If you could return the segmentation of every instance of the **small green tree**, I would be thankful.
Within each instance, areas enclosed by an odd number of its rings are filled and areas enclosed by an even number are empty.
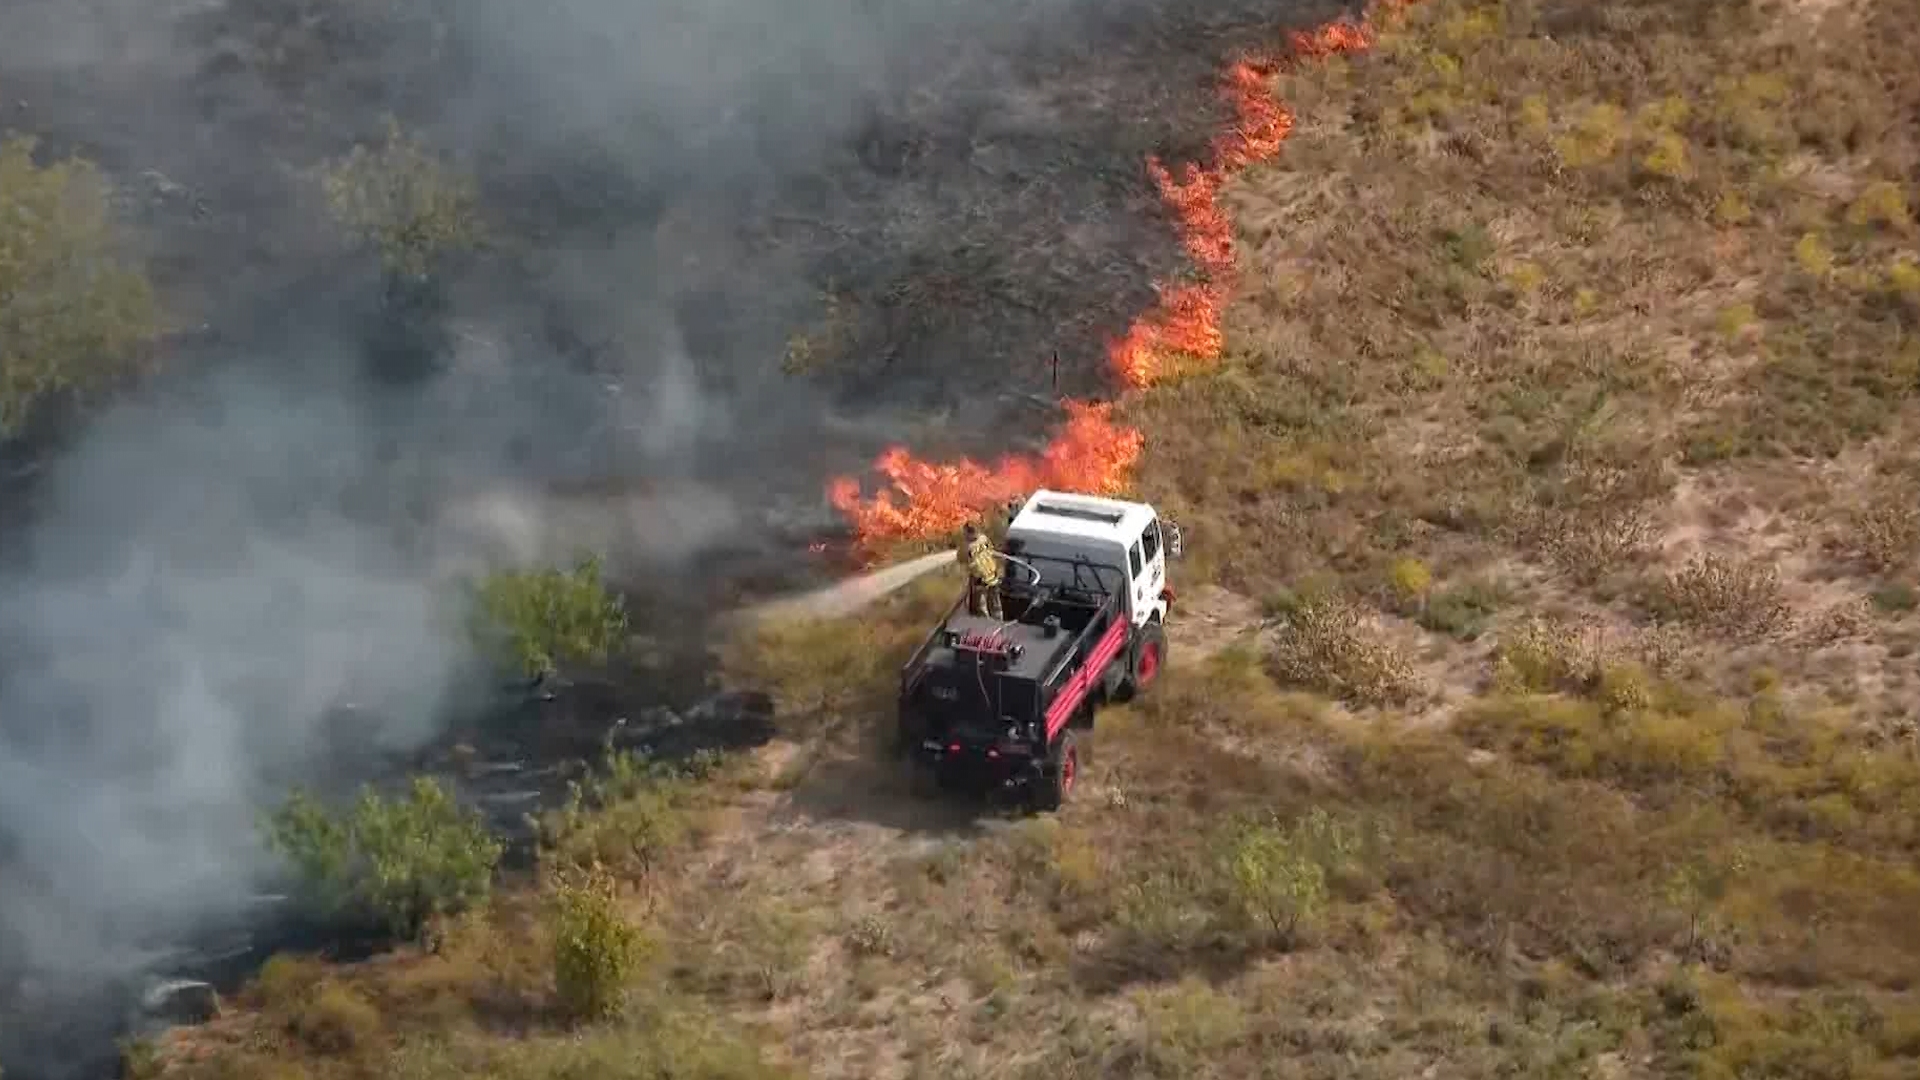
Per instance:
[[[348,814],[331,812],[304,793],[295,791],[264,825],[269,846],[287,860],[300,885],[302,900],[319,914],[358,924],[379,925],[403,937],[417,937],[430,918],[466,909],[485,900],[502,847],[477,814],[462,811],[445,789],[431,778],[418,777],[405,798],[387,798],[368,788]]]
[[[402,131],[397,122],[389,119],[386,141],[376,149],[357,145],[347,156],[325,166],[321,180],[327,203],[337,222],[361,243],[377,252],[384,269],[394,277],[417,278],[429,276],[443,255],[476,247],[481,239],[477,189],[471,179],[447,167],[425,147]]]
[[[120,259],[106,183],[92,164],[74,157],[41,167],[34,162],[32,138],[15,138],[0,143],[0,437],[16,430],[35,406],[56,392],[93,390],[127,369],[132,352],[159,333],[160,321],[152,290],[142,271]]]
[[[616,885],[611,874],[597,862],[573,878],[562,877],[555,880],[551,912],[556,988],[562,1005],[569,1015],[582,1020],[604,1019],[620,1012],[627,989],[646,954],[648,941],[641,928],[627,920],[620,910]]]
[[[1284,947],[1296,943],[1301,927],[1318,916],[1330,897],[1330,884],[1336,877],[1351,872],[1368,842],[1357,829],[1317,808],[1285,829],[1274,823],[1249,824],[1238,831],[1229,846],[1227,860],[1234,895],[1247,915],[1264,925]]]
[[[626,634],[628,624],[623,600],[609,591],[601,579],[599,559],[588,556],[569,570],[554,568],[493,573],[480,582],[477,589],[474,632],[487,650],[533,677],[551,675],[567,664],[605,662]]]
[[[1662,882],[1662,895],[1667,904],[1687,918],[1687,935],[1682,952],[1682,958],[1695,957],[1701,952],[1715,912],[1733,884],[1746,871],[1748,864],[1745,851],[1736,849],[1728,853],[1712,855],[1704,854],[1675,862]]]

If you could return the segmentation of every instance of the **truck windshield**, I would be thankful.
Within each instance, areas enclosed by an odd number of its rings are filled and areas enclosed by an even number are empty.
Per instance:
[[[1051,545],[1038,544],[1030,541],[1011,557],[1030,566],[1039,574],[1041,587],[1088,593],[1107,593],[1122,591],[1127,575],[1120,566],[1093,562],[1083,553],[1066,550],[1050,550]],[[1034,573],[1017,564],[1007,575],[1008,583],[1016,587],[1026,586],[1034,581]]]

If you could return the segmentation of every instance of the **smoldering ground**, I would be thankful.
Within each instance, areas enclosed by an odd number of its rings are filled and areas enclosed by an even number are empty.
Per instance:
[[[329,768],[334,708],[361,705],[396,751],[429,739],[472,669],[439,604],[448,576],[478,564],[563,557],[575,546],[615,544],[639,584],[671,582],[714,550],[784,543],[768,518],[817,514],[825,477],[861,467],[886,442],[990,454],[1032,444],[1052,417],[1049,354],[1061,353],[1062,393],[1102,386],[1102,346],[1181,260],[1140,160],[1196,152],[1218,113],[1211,82],[1223,52],[1269,34],[1275,11],[1247,0],[812,0],[808,3],[555,0],[14,0],[0,6],[0,125],[94,157],[115,183],[180,337],[163,354],[163,377],[128,404],[67,432],[62,453],[35,476],[28,513],[11,506],[0,594],[0,969],[85,981],[138,962],[134,947],[245,895],[259,870],[252,809],[292,779],[315,781]],[[343,245],[314,193],[313,169],[382,133],[389,114],[479,181],[488,247],[444,269],[439,304],[397,332],[372,259]],[[0,1060],[29,1035],[0,1002]],[[56,1072],[48,1061],[7,1060],[9,1079]]]

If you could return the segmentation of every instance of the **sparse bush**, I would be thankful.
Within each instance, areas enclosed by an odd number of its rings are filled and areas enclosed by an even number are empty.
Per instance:
[[[1271,661],[1276,677],[1284,683],[1305,686],[1358,705],[1382,705],[1406,702],[1421,693],[1422,686],[1408,662],[1389,644],[1368,627],[1359,609],[1345,600],[1329,597],[1306,602],[1293,614],[1279,636]]]
[[[160,322],[151,287],[141,271],[118,256],[107,185],[92,164],[74,157],[42,167],[33,160],[34,140],[19,138],[0,141],[0,437],[17,429],[37,404],[60,391],[87,392],[103,385],[127,369],[135,351],[159,332]]]
[[[446,167],[432,153],[390,121],[384,145],[376,149],[358,145],[344,158],[328,165],[321,180],[328,204],[337,221],[363,244],[374,249],[389,274],[415,278],[429,275],[443,255],[475,247],[481,237],[477,193],[471,180]]]
[[[1250,1031],[1246,1007],[1232,994],[1216,989],[1197,977],[1188,977],[1175,985],[1147,996],[1142,1003],[1141,1053],[1155,1076],[1203,1076],[1220,1055]]]
[[[1150,951],[1182,953],[1195,947],[1212,925],[1214,915],[1200,899],[1201,885],[1180,868],[1157,866],[1127,884],[1121,890],[1116,912],[1116,924],[1133,948],[1147,954],[1136,957],[1136,962],[1153,963],[1157,958]]]
[[[1666,576],[1658,603],[1662,614],[1741,640],[1771,636],[1789,627],[1793,617],[1775,569],[1752,562],[1734,562],[1711,552],[1693,559],[1681,569]]]
[[[1892,613],[1904,613],[1920,608],[1920,590],[1916,590],[1912,585],[1902,582],[1894,582],[1877,587],[1871,595],[1872,604],[1881,611]]]
[[[878,915],[866,915],[856,922],[847,935],[847,946],[855,956],[891,956],[896,948],[891,924]]]
[[[1717,318],[1717,329],[1722,336],[1730,340],[1739,340],[1758,322],[1758,314],[1752,304],[1742,303],[1722,309]]]
[[[1578,580],[1590,582],[1600,575],[1618,568],[1646,552],[1656,533],[1654,523],[1639,506],[1595,507],[1549,514],[1540,529],[1540,546],[1555,565]]]
[[[1897,570],[1909,564],[1920,551],[1920,510],[1910,501],[1911,497],[1889,489],[1853,517],[1852,545],[1873,568],[1882,572]]]
[[[1737,226],[1745,224],[1752,220],[1754,213],[1751,205],[1743,194],[1736,190],[1729,190],[1721,193],[1714,207],[1713,218],[1716,223],[1725,226]]]
[[[312,1050],[325,1054],[346,1054],[367,1048],[380,1037],[383,1025],[379,1011],[352,988],[340,982],[324,981],[297,1007],[289,1022],[290,1031]]]
[[[1640,170],[1649,176],[1664,180],[1689,180],[1694,174],[1688,142],[1683,135],[1673,131],[1660,131],[1649,137],[1646,150],[1637,163]]]
[[[1554,139],[1554,147],[1563,165],[1576,169],[1590,167],[1606,162],[1615,156],[1626,134],[1625,112],[1613,103],[1601,102],[1588,106],[1566,133]]]
[[[1488,623],[1504,602],[1504,595],[1496,586],[1484,583],[1470,583],[1462,586],[1444,588],[1431,596],[1415,620],[1424,628],[1464,641],[1476,641],[1485,630]]]
[[[1389,570],[1389,583],[1395,600],[1403,610],[1420,608],[1424,606],[1432,586],[1432,572],[1424,562],[1413,558],[1401,558],[1394,561]]]
[[[120,1049],[121,1080],[155,1080],[164,1073],[165,1064],[159,1048],[151,1038],[132,1038],[121,1041]],[[0,1080],[4,1080],[4,1069],[0,1069]]]
[[[1627,713],[1640,711],[1653,705],[1653,695],[1646,673],[1640,666],[1631,662],[1622,661],[1602,665],[1598,679],[1597,696],[1603,707],[1614,713]]]
[[[1801,271],[1809,277],[1824,278],[1833,272],[1835,265],[1835,255],[1823,237],[1816,233],[1809,232],[1802,235],[1794,247],[1794,258]]]
[[[1442,249],[1450,261],[1463,269],[1476,272],[1480,271],[1496,252],[1496,245],[1484,227],[1478,224],[1469,224],[1459,228],[1446,231],[1441,236]]]
[[[1598,648],[1590,643],[1581,628],[1553,619],[1531,619],[1504,638],[1495,654],[1494,684],[1503,691],[1540,693],[1561,692],[1585,693],[1595,684],[1602,672]]]
[[[1669,870],[1661,888],[1664,901],[1687,918],[1688,928],[1682,956],[1693,956],[1700,950],[1703,934],[1711,925],[1710,920],[1734,881],[1746,871],[1748,864],[1745,852],[1735,851],[1700,856],[1680,862]]]
[[[561,877],[555,882],[551,913],[555,984],[562,1007],[575,1019],[593,1020],[608,1018],[621,1010],[627,990],[645,956],[648,942],[641,928],[627,920],[621,910],[615,880],[604,868],[596,864],[582,874]]]
[[[750,896],[699,915],[700,964],[677,968],[676,975],[702,992],[766,1003],[785,998],[803,985],[818,926],[819,912],[760,896]]]
[[[555,674],[566,665],[604,663],[625,639],[628,623],[623,600],[604,585],[597,557],[582,558],[570,571],[554,568],[493,573],[480,582],[476,590],[473,628],[476,637],[505,662],[517,665],[529,678]]]
[[[669,763],[650,760],[636,752],[616,749],[609,742],[602,765],[580,780],[570,782],[567,804],[545,816],[539,824],[543,859],[584,871],[597,863],[630,871],[649,885],[654,870],[692,831],[691,804],[696,793],[694,784],[710,766],[698,759],[690,763]]]
[[[1920,302],[1920,263],[1910,257],[1902,257],[1894,260],[1889,264],[1886,277],[1886,284],[1889,292],[1915,302]]]
[[[356,924],[377,925],[402,936],[417,937],[429,918],[462,910],[485,899],[502,847],[477,815],[463,812],[437,781],[416,777],[406,798],[389,799],[368,788],[348,815],[328,810],[302,792],[296,792],[264,823],[268,844],[292,866],[303,901],[318,914]]]
[[[1913,223],[1904,191],[1900,185],[1886,181],[1877,181],[1868,185],[1848,208],[1847,217],[1849,224],[1859,227],[1873,226],[1905,231]]]

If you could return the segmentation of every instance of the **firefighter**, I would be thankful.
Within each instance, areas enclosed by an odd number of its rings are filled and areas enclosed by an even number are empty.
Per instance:
[[[1000,586],[1002,577],[999,554],[992,548],[988,540],[972,522],[964,526],[964,543],[956,557],[969,569],[968,606],[969,614],[1003,620]]]

